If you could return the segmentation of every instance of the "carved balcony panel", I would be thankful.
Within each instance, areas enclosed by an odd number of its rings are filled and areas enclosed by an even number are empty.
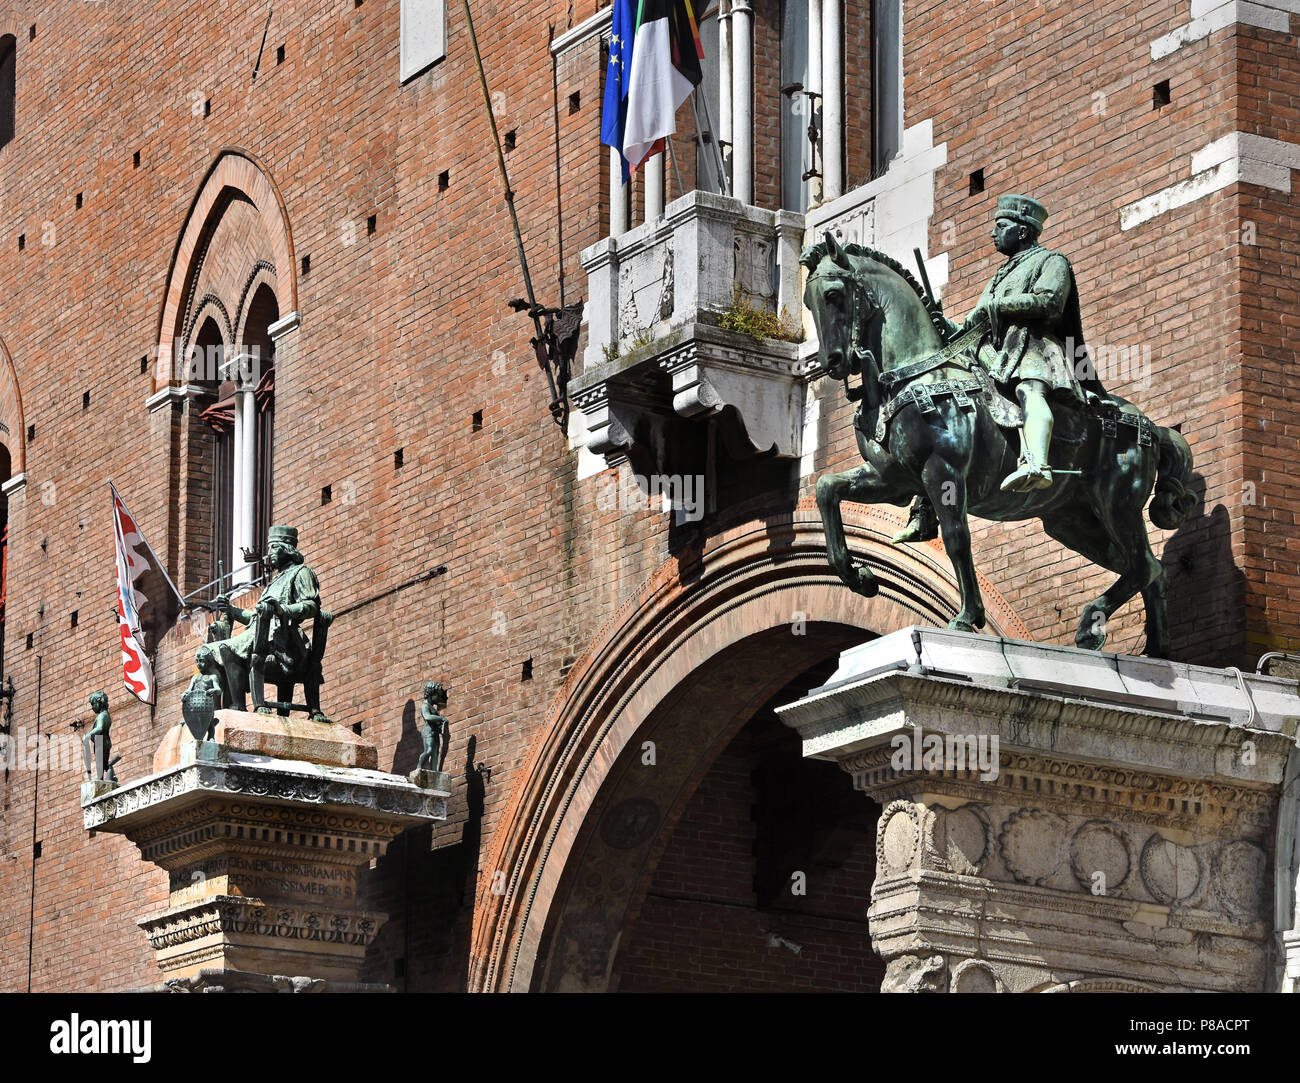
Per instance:
[[[603,456],[608,465],[635,459],[651,469],[663,466],[663,445],[682,422],[721,418],[729,445],[793,460],[800,455],[805,397],[804,367],[797,342],[755,336],[721,326],[726,313],[747,310],[779,316],[790,330],[803,327],[799,256],[804,239],[804,217],[794,213],[764,211],[714,193],[692,192],[669,205],[662,219],[585,249],[581,258],[589,279],[588,334],[583,373],[572,385],[572,398],[585,423],[587,451]]]

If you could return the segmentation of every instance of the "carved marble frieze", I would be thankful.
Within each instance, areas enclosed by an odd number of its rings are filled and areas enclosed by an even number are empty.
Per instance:
[[[234,896],[217,896],[186,907],[172,909],[139,922],[155,950],[172,948],[220,934],[343,945],[363,948],[369,944],[386,918],[379,914],[355,910],[347,911],[286,905],[268,905],[261,900]]]
[[[258,763],[250,756],[246,762],[193,763],[119,787],[83,805],[83,824],[86,829],[100,828],[112,821],[148,821],[150,810],[166,805],[170,816],[184,812],[184,806],[211,794],[240,794],[282,802],[343,808],[435,820],[445,818],[445,795],[420,789],[401,777],[374,772],[282,763]],[[176,800],[184,796],[192,798],[188,803]]]

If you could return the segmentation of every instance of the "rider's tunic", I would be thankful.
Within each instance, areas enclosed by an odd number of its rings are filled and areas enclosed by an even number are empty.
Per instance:
[[[269,618],[268,643],[270,650],[284,652],[296,663],[300,663],[310,653],[310,644],[297,622],[320,613],[320,600],[318,580],[312,569],[305,564],[296,564],[277,573],[261,595],[261,599],[273,598],[288,610],[287,619],[252,612],[252,618],[246,630],[221,644],[243,661],[249,662],[256,639],[259,622]]]
[[[1071,265],[1065,256],[1037,245],[1016,254],[996,273],[982,295],[979,305],[989,312],[991,329],[980,345],[979,358],[996,381],[1012,387],[1021,380],[1031,379],[1043,382],[1056,397],[1085,401],[1076,365],[1086,360],[1080,327],[1077,289]],[[1067,345],[1076,357],[1067,357]]]

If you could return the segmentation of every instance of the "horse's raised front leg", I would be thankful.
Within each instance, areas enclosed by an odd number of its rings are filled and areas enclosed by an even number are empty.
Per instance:
[[[870,598],[879,591],[879,583],[866,564],[854,566],[847,545],[840,505],[845,501],[864,504],[895,503],[900,497],[894,488],[886,484],[874,467],[868,464],[845,472],[825,475],[819,478],[816,485],[816,498],[822,515],[829,562],[844,583],[857,593]]]
[[[926,490],[937,516],[944,545],[957,577],[961,596],[961,610],[948,624],[949,629],[972,632],[985,625],[985,612],[974,566],[967,514],[967,489],[965,474],[953,464],[933,456],[926,464],[922,474]]]

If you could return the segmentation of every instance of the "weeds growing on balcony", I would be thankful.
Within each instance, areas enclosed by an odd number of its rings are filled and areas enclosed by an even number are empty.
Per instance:
[[[801,342],[804,337],[803,330],[784,306],[779,314],[754,307],[738,289],[733,293],[732,306],[722,314],[719,322],[722,328],[748,335],[753,338],[772,339],[790,342]]]

